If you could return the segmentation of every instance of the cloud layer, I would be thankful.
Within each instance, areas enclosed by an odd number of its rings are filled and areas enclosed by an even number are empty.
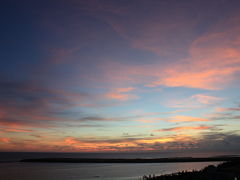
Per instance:
[[[141,0],[122,1],[114,0],[92,0],[88,1],[78,0],[61,1],[53,0],[40,3],[27,1],[23,3],[18,2],[13,6],[6,5],[6,10],[2,11],[4,19],[1,31],[3,44],[1,56],[0,77],[0,151],[115,151],[182,151],[192,150],[205,151],[209,150],[225,152],[239,150],[239,125],[240,113],[239,109],[240,69],[240,7],[238,1],[204,1],[194,0],[190,2],[177,1]]]

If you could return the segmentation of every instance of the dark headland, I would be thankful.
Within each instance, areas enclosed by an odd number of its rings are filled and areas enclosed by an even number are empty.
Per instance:
[[[230,161],[222,163],[217,166],[212,165],[208,166],[201,170],[197,171],[185,171],[169,174],[158,176],[151,175],[143,177],[143,180],[239,180],[240,178],[240,161],[238,160],[232,160],[234,161]]]

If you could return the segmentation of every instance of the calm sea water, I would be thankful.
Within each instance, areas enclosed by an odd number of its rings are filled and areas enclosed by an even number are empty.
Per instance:
[[[113,158],[113,155],[104,153],[92,153],[88,154],[84,153],[77,154],[49,153],[0,153],[0,179],[3,180],[139,180],[144,175],[154,174],[157,175],[175,172],[185,170],[196,170],[201,169],[206,166],[212,164],[216,165],[220,162],[211,162],[189,163],[146,163],[140,164],[136,163],[126,164],[128,163],[120,164],[112,164],[108,163],[104,164],[90,163],[81,163],[83,164],[73,163],[27,163],[13,162],[23,158],[30,158],[53,157],[74,157],[109,158]],[[114,154],[114,157],[119,158],[156,158],[156,155],[142,154],[141,157],[134,154],[119,153],[118,155]]]

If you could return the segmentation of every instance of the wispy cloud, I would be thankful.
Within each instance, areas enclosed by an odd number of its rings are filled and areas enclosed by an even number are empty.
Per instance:
[[[46,1],[36,9],[38,16],[33,15],[32,6],[24,7],[20,2],[17,6],[20,13],[23,8],[39,28],[37,39],[31,26],[19,25],[14,17],[11,21],[4,21],[3,25],[17,43],[12,46],[4,46],[4,57],[0,67],[0,151],[75,151],[131,151],[154,150],[165,151],[182,149],[186,150],[201,149],[226,150],[228,147],[239,150],[239,131],[240,107],[228,107],[229,100],[237,100],[232,96],[238,96],[240,65],[240,17],[238,3],[225,1],[211,3],[199,1],[188,2],[176,1],[175,3],[155,0],[148,1],[144,0],[123,1],[113,0],[106,0],[107,4],[100,0],[85,1],[81,0],[59,1],[56,7]],[[9,23],[21,26],[24,31],[20,33],[13,28],[9,31]],[[27,38],[27,42],[19,46],[20,35]],[[220,121],[231,122],[223,125],[219,129],[215,123]],[[127,127],[128,134],[122,135],[123,130],[117,127]],[[215,107],[214,114],[201,116],[209,112]],[[19,13],[17,20],[26,18]],[[235,133],[227,133],[230,128]],[[4,44],[9,44],[7,37]],[[13,14],[17,12],[6,11]],[[37,46],[32,46],[33,41]],[[136,114],[135,109],[140,109]],[[151,132],[156,132],[152,137]]]
[[[56,122],[64,121],[69,112],[69,110],[73,105],[72,96],[67,94],[62,93],[57,91],[53,91],[30,82],[0,81],[0,86],[2,87],[0,91],[0,125],[5,126],[10,129],[22,129],[25,127],[50,127],[57,126]]]
[[[79,120],[83,122],[86,121],[122,121],[129,120],[133,120],[137,118],[142,117],[141,115],[134,115],[132,116],[113,117],[110,117],[106,116],[108,117],[98,116],[88,116],[80,118]]]
[[[212,127],[206,126],[181,126],[183,127],[178,127],[170,128],[155,130],[156,131],[160,131],[158,132],[165,131],[179,131],[194,130],[207,130],[211,128]]]
[[[21,151],[31,150],[38,151],[40,147],[41,151],[51,151],[76,152],[89,151],[93,152],[106,151],[149,151],[147,150],[162,152],[170,152],[168,151],[177,152],[182,152],[184,149],[184,152],[193,152],[191,151],[200,152],[208,152],[206,151],[215,152],[236,152],[240,150],[239,142],[240,138],[238,134],[229,132],[224,133],[210,132],[203,132],[197,136],[187,135],[179,135],[163,136],[161,137],[157,136],[141,137],[143,136],[125,137],[120,138],[114,137],[80,137],[82,138],[69,136],[62,139],[57,138],[39,143],[39,140],[24,140],[20,141],[16,139],[12,139],[4,137],[0,137],[0,144],[4,145],[4,150],[18,150],[21,145]]]
[[[229,108],[225,108],[217,107],[215,110],[218,112],[223,112],[234,111],[232,112],[236,111],[240,111],[240,107],[237,107],[233,108],[235,107]]]
[[[122,101],[126,101],[131,99],[135,99],[139,97],[133,94],[130,94],[130,92],[131,92],[136,88],[130,87],[126,87],[128,88],[116,88],[112,90],[106,94],[105,93],[105,97],[110,98],[108,99],[113,99]]]
[[[186,47],[188,56],[185,58],[181,58],[173,62],[163,63],[165,62],[155,62],[151,64],[133,65],[116,62],[117,63],[110,62],[105,67],[101,67],[111,83],[123,83],[128,84],[139,83],[143,84],[147,87],[159,87],[163,86],[170,87],[180,87],[195,88],[209,90],[223,89],[230,83],[237,79],[236,78],[235,74],[240,71],[240,55],[239,50],[236,44],[239,44],[239,26],[237,17],[233,16],[228,19],[215,24],[208,32],[202,34],[202,35],[194,38],[186,43]],[[134,29],[134,34],[139,34],[134,38],[128,38],[136,47],[154,52],[159,55],[163,56],[171,53],[166,53],[170,50],[162,50],[164,49],[174,47],[174,43],[169,42],[168,37],[166,43],[160,42],[168,36],[163,36],[162,30],[165,31],[170,35],[168,28],[164,30],[164,28],[170,26],[170,32],[172,27],[175,34],[175,24],[173,25],[168,24],[163,27],[152,28],[153,26],[156,19],[146,23],[153,23],[150,25],[144,25],[144,18],[139,23],[144,26],[144,30],[138,27],[128,28],[129,24],[131,26],[130,22],[121,23],[118,19],[114,19],[109,21],[109,22],[117,32],[124,35],[124,37],[132,37],[129,35]],[[184,23],[176,24],[179,29],[197,25],[196,21],[195,20],[188,22],[187,27]],[[185,31],[187,36],[189,35],[189,31]],[[182,39],[178,41],[182,43],[184,38]],[[112,70],[117,69],[117,72]]]
[[[205,106],[214,105],[215,105],[220,102],[224,100],[224,98],[223,98],[212,96],[207,95],[203,94],[196,94],[186,98],[182,99],[178,99],[170,100],[167,103],[168,106],[178,108],[200,108]]]
[[[208,118],[212,120],[216,120],[229,121],[238,121],[240,118],[240,108],[238,107],[228,107],[230,108],[226,107],[224,108],[220,107],[216,107],[214,112],[208,115]]]
[[[0,137],[0,142],[7,143],[11,142],[10,141],[10,138],[4,137]]]
[[[196,117],[188,116],[177,115],[177,116],[170,117],[169,120],[170,118],[169,122],[190,122],[205,121],[210,121],[208,119]]]
[[[28,129],[24,129],[10,128],[0,128],[0,131],[5,132],[10,132],[19,133],[17,132],[22,133],[28,133],[33,131]]]

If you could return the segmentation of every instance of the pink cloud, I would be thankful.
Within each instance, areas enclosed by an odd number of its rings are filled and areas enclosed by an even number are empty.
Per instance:
[[[10,138],[4,137],[0,137],[0,142],[6,143],[10,143]]]
[[[200,108],[205,106],[214,105],[224,100],[223,98],[212,96],[207,95],[203,94],[196,94],[186,98],[170,100],[167,103],[166,101],[167,106],[177,108]]]
[[[232,112],[236,111],[240,111],[240,108],[237,107],[233,108],[235,107],[231,108],[224,108],[218,107],[214,109],[216,110],[214,111],[219,112],[221,112],[234,111]]]
[[[129,92],[131,92],[136,88],[130,87],[126,87],[128,88],[116,88],[106,94],[105,93],[105,97],[110,98],[108,99],[113,99],[117,100],[124,101],[132,99],[136,99],[137,97],[137,96],[133,94],[129,94]]]
[[[123,64],[115,62],[106,62],[104,67],[100,67],[104,72],[104,80],[116,85],[116,84],[127,85],[141,84],[147,87],[156,87],[160,86],[175,87],[183,87],[204,89],[211,90],[215,90],[224,88],[236,80],[235,74],[240,71],[240,49],[238,45],[240,44],[240,37],[239,33],[240,27],[238,21],[230,18],[228,22],[224,21],[214,26],[206,33],[198,37],[193,38],[191,42],[189,42],[189,46],[185,47],[188,52],[188,57],[180,59],[176,61],[165,61],[142,65],[135,65]],[[161,38],[162,27],[153,28],[154,20],[147,23],[153,23],[146,26],[144,29],[140,28],[136,28],[136,40],[130,36],[129,40],[135,47],[146,50],[149,50],[159,55],[164,55],[164,47],[175,43],[168,42],[161,42],[165,37]],[[113,27],[120,34],[124,34],[124,37],[128,37],[131,33],[126,30],[127,26],[128,25],[123,22],[114,21]],[[179,24],[175,27],[181,28],[184,24]],[[169,32],[167,28],[165,32]]]
[[[197,95],[193,95],[192,98],[197,100],[199,103],[204,104],[213,104],[215,103],[223,100],[223,98],[216,97],[202,94],[195,94]]]
[[[210,121],[208,119],[195,117],[190,116],[186,116],[178,115],[176,116],[174,116],[170,118],[169,122],[188,122],[203,121]]]

